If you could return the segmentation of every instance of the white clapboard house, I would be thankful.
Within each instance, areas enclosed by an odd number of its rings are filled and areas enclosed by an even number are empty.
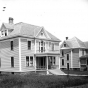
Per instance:
[[[60,40],[46,30],[45,31],[44,27],[37,26],[21,22],[14,24],[13,22],[13,18],[10,17],[8,23],[2,23],[0,30],[1,35],[0,40],[0,71],[3,72],[10,72],[14,73],[15,72],[21,72],[38,71],[46,71],[48,74],[48,70],[51,69],[60,68],[59,64],[60,62],[60,58],[59,46]]]
[[[61,69],[69,69],[73,70],[77,69],[81,70],[87,68],[88,70],[88,42],[83,42],[76,37],[74,37],[70,39],[69,40],[67,36],[65,42],[64,40],[60,47],[60,55],[61,53],[60,58],[61,58],[60,61],[60,65]]]

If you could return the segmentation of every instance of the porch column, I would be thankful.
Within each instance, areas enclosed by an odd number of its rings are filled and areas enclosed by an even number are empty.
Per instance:
[[[36,52],[36,38],[35,40],[35,54]]]
[[[82,52],[80,48],[79,51],[79,57],[82,56]],[[79,68],[81,67],[80,64],[81,66],[80,62],[80,58],[79,61]]]
[[[36,71],[36,56],[34,56],[35,63],[34,67],[35,65],[35,73]]]
[[[60,56],[59,58],[59,70],[60,68]]]
[[[48,56],[46,56],[47,66],[47,76],[49,74],[48,69]]]

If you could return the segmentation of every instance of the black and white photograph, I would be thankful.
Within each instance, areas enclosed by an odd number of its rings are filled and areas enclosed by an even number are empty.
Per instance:
[[[88,0],[0,0],[0,88],[88,88]]]

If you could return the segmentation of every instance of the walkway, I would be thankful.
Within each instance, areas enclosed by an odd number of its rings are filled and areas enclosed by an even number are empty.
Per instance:
[[[62,71],[59,69],[52,69],[48,71],[51,72],[49,73],[56,75],[68,75],[66,74]]]

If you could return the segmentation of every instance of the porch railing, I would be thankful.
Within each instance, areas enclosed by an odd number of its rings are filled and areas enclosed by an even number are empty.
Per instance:
[[[48,67],[44,66],[36,66],[36,69],[42,69],[40,70],[45,69]]]
[[[60,53],[60,51],[58,50],[36,50],[36,53]]]
[[[48,69],[54,69],[59,68],[59,65],[48,65]],[[36,66],[36,69],[42,70],[47,69],[47,66]]]

